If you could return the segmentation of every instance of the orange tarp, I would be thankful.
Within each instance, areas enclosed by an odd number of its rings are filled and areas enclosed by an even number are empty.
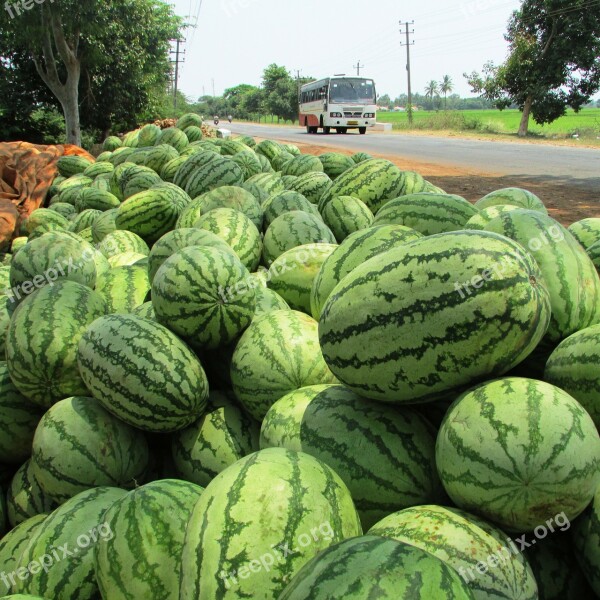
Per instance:
[[[66,145],[46,146],[30,144],[26,142],[7,142],[0,144],[0,249],[8,245],[12,239],[16,237],[21,220],[26,218],[31,212],[42,205],[48,190],[57,173],[57,160],[64,155],[79,155],[94,160],[88,152],[74,145]]]

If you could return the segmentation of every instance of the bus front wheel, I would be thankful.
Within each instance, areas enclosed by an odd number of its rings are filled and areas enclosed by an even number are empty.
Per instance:
[[[339,134],[346,134],[347,132],[347,128],[345,127],[340,127],[336,128],[336,133]]]
[[[359,130],[359,132],[361,135],[365,135],[367,131],[367,128],[365,127],[360,127]]]
[[[331,127],[327,126],[324,126],[323,128],[323,132],[325,135],[329,135],[331,131]]]

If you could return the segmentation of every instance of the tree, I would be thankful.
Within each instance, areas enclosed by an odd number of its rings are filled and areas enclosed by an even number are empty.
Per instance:
[[[264,70],[263,77],[263,106],[266,112],[274,115],[285,120],[295,120],[298,113],[298,92],[299,82],[293,79],[285,67],[277,65],[273,63]]]
[[[154,102],[157,107],[164,94],[170,68],[168,57],[169,39],[179,36],[181,20],[174,15],[170,6],[156,0],[115,0],[99,3],[94,0],[62,0],[57,2],[5,4],[5,11],[0,11],[0,57],[19,79],[32,86],[30,74],[32,67],[61,107],[65,117],[67,142],[81,145],[80,105],[83,101],[85,121],[101,121],[105,128],[115,118],[130,117],[136,110],[146,108]]]
[[[568,106],[578,112],[600,88],[600,11],[594,9],[588,0],[524,0],[520,9],[512,13],[505,38],[509,43],[509,56],[503,64],[495,65],[490,62],[484,65],[482,74],[475,72],[465,75],[474,92],[494,102],[495,106],[501,110],[515,103],[522,112],[518,135],[525,136],[528,131],[530,114],[538,124],[549,123],[564,115]]]
[[[432,79],[425,87],[425,98],[429,98],[431,103],[431,107],[434,107],[433,101],[434,97],[439,95],[438,83]]]
[[[378,105],[381,107],[390,108],[392,104],[391,97],[387,94],[381,95],[378,101]]]
[[[439,86],[439,90],[444,96],[444,109],[447,110],[447,94],[453,91],[453,83],[451,78],[449,75],[445,75]]]

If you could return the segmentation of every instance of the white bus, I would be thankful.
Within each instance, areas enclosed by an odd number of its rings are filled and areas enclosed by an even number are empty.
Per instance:
[[[299,98],[299,122],[301,126],[305,126],[308,133],[316,133],[321,127],[326,135],[334,128],[338,134],[344,134],[350,129],[358,129],[361,134],[366,134],[367,128],[375,126],[376,120],[376,93],[374,80],[367,78],[336,75],[303,85],[300,89]]]

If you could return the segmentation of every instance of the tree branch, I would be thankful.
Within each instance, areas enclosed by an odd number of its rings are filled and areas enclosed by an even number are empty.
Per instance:
[[[557,22],[556,18],[552,18],[552,27],[549,38],[548,39],[543,49],[542,48],[541,58],[544,58],[547,53],[549,50],[552,42],[556,34],[557,30]]]
[[[56,13],[57,12],[49,7],[50,18],[55,44],[62,59],[66,66],[71,66],[77,63],[77,57],[69,46],[65,38],[62,24]]]

